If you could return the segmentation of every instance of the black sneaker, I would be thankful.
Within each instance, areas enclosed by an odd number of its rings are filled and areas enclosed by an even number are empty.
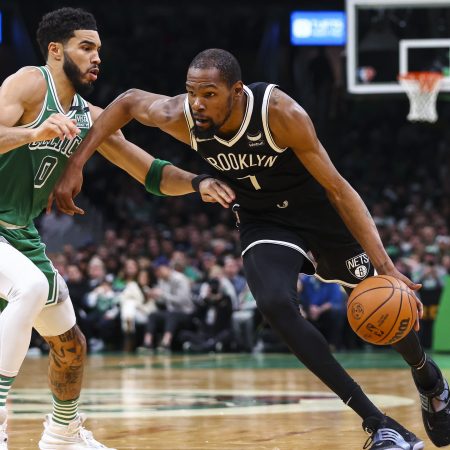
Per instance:
[[[436,386],[431,390],[423,390],[418,384],[415,378],[414,370],[412,370],[413,378],[419,393],[421,404],[423,423],[428,436],[435,446],[442,447],[450,444],[450,403],[449,386],[447,380],[443,377],[441,372],[437,365],[431,359],[427,358],[427,362],[433,365],[436,369],[439,375],[439,379]],[[435,412],[433,408],[432,401],[433,397],[439,397],[446,405],[442,410]]]
[[[371,450],[420,450],[424,448],[424,443],[420,440],[412,433],[407,430],[394,420],[387,416],[380,417],[372,416],[367,418],[363,422],[363,429],[370,435],[363,448]]]

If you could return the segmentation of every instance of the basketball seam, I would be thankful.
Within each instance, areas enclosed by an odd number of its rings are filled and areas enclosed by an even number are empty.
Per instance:
[[[391,299],[395,292],[396,287],[392,287],[392,292],[388,298],[374,310],[371,313],[359,326],[356,330],[357,333],[361,327],[362,326],[363,326],[370,317],[382,307]],[[370,291],[371,290],[367,290],[363,292],[366,293]]]
[[[415,320],[413,322],[413,327],[418,317],[418,312],[416,303],[413,292],[407,291],[408,299],[411,311],[411,314],[414,319],[415,316]],[[411,296],[413,300],[413,304],[411,304]],[[416,310],[416,312],[414,312],[414,311],[414,306]]]
[[[403,292],[406,292],[400,287],[401,294],[400,301],[400,305],[398,309],[397,315],[390,330],[389,331],[385,336],[385,337],[377,341],[376,344],[377,344],[384,339],[387,339],[390,334],[394,328],[397,323],[400,313],[402,309],[403,301]],[[380,344],[383,345],[390,345],[386,343],[387,344]]]
[[[386,286],[380,286],[378,287],[371,288],[369,289],[364,291],[357,295],[352,299],[350,303],[348,303],[347,308],[349,308],[352,303],[360,296],[365,293],[368,292],[373,291],[371,290],[384,289],[388,287]],[[392,288],[395,289],[395,287],[391,280],[388,278],[378,275],[377,277],[381,279],[383,279],[389,282]]]

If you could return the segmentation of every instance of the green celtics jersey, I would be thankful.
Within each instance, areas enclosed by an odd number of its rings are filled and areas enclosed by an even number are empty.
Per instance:
[[[48,197],[66,165],[68,159],[76,150],[92,125],[92,121],[87,103],[82,97],[76,94],[73,99],[71,108],[66,115],[57,96],[55,85],[50,72],[46,66],[39,67],[47,83],[47,91],[42,108],[37,118],[31,123],[20,126],[24,128],[36,128],[54,113],[61,113],[72,119],[76,120],[81,133],[72,140],[55,138],[47,141],[32,142],[0,155],[0,221],[17,226],[24,226],[29,224],[40,214],[47,204]]]

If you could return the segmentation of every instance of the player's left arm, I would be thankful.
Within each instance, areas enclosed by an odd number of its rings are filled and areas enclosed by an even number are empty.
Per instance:
[[[269,110],[270,129],[278,146],[292,148],[299,160],[311,174],[324,188],[330,201],[337,211],[352,234],[365,250],[379,274],[390,274],[402,280],[412,289],[417,290],[421,286],[414,283],[398,271],[385,250],[375,224],[366,206],[360,196],[340,174],[332,163],[327,152],[318,140],[313,124],[306,112],[291,97],[275,88],[270,101]]]

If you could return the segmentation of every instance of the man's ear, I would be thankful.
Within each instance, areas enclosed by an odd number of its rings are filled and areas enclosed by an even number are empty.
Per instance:
[[[237,97],[239,97],[243,95],[244,90],[242,81],[239,81],[235,83],[233,87],[234,95]]]
[[[53,59],[57,61],[61,61],[63,57],[63,53],[64,53],[62,44],[57,42],[50,42],[48,46],[48,57]]]

